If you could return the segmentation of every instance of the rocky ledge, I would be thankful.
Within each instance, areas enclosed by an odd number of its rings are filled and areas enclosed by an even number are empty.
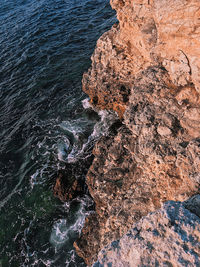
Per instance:
[[[171,267],[174,266],[180,267],[187,266],[200,266],[200,197],[199,195],[184,203],[171,201],[164,204],[162,208],[144,217],[138,222],[133,225],[132,229],[119,240],[113,242],[99,253],[97,262],[92,266],[95,267],[109,266],[118,267],[153,266]]]
[[[161,248],[165,241],[169,244],[171,239],[173,243],[168,253],[179,254],[191,246],[189,238],[192,229],[199,233],[199,219],[185,210],[184,205],[176,202],[172,202],[161,207],[166,201],[185,201],[190,197],[199,193],[200,177],[200,33],[200,0],[111,0],[112,7],[116,10],[119,23],[115,25],[98,40],[96,48],[92,57],[92,65],[88,72],[83,77],[83,90],[90,96],[91,102],[98,109],[112,109],[117,112],[122,122],[115,131],[111,131],[109,136],[101,138],[94,148],[93,153],[95,157],[87,175],[86,182],[96,205],[95,212],[87,218],[81,236],[75,245],[78,254],[90,265],[95,261],[100,250],[110,243],[126,234],[121,240],[120,247],[125,241],[135,248],[130,256],[134,263],[130,266],[156,266],[157,254],[163,262],[162,266],[178,266],[178,255],[174,256],[170,264],[164,265],[165,258],[159,249],[159,241]],[[171,229],[170,224],[177,213],[178,218],[177,227],[184,223],[183,231],[187,235],[185,241],[179,238],[177,242],[169,237],[176,228]],[[195,261],[195,255],[200,253],[197,248],[191,256],[191,264],[186,264],[183,253],[183,266],[200,266]],[[154,211],[136,225],[137,229],[125,234],[143,217],[149,213]],[[121,250],[121,258],[127,262],[127,251]],[[156,244],[149,242],[156,232],[160,232],[155,240]],[[161,216],[161,222],[166,221],[164,228],[156,223]],[[163,231],[169,232],[168,237],[159,237]],[[144,252],[144,265],[141,257],[141,251]],[[150,249],[153,257],[149,262]],[[199,234],[195,234],[195,238],[199,238]],[[143,228],[149,222],[149,227]],[[130,241],[130,235],[135,236]],[[179,242],[181,248],[176,248]],[[129,266],[129,265],[117,265],[112,266]],[[140,254],[136,253],[141,248]]]

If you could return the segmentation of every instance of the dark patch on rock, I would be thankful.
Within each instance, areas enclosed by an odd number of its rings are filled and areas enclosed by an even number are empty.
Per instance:
[[[85,183],[85,174],[86,176],[88,170],[92,163],[94,157],[91,155],[92,156],[85,158],[87,159],[80,159],[76,161],[78,162],[72,163],[67,163],[65,169],[59,171],[55,184],[53,188],[54,195],[60,199],[60,200],[65,202],[73,199],[86,193],[87,189],[87,187]]]

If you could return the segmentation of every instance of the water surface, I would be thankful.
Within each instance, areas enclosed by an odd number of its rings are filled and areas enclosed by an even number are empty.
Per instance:
[[[90,65],[90,57],[99,36],[115,22],[115,13],[110,9],[109,0],[1,0],[0,11],[0,133],[0,207],[1,211],[0,224],[0,261],[3,267],[12,266],[85,266],[82,260],[75,254],[72,244],[80,232],[85,218],[89,211],[92,204],[91,199],[86,195],[69,203],[62,203],[52,195],[52,189],[58,170],[64,168],[67,159],[75,160],[82,148],[94,135],[93,129],[99,118],[88,116],[88,111],[83,108],[82,102],[86,97],[81,90],[81,79],[83,72],[87,70]],[[101,123],[96,125],[96,130],[105,125]]]

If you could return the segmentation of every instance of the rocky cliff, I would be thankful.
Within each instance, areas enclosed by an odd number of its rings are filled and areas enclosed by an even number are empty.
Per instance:
[[[96,205],[95,213],[87,218],[81,237],[75,244],[78,254],[90,265],[96,260],[98,252],[112,241],[119,238],[132,228],[132,225],[150,212],[157,210],[167,200],[184,201],[199,192],[200,176],[200,33],[200,1],[193,0],[111,0],[112,7],[116,10],[119,23],[115,25],[98,40],[96,48],[92,57],[92,66],[83,77],[83,90],[90,96],[91,102],[98,109],[112,109],[117,112],[122,122],[106,137],[102,137],[96,145],[93,152],[95,158],[88,172],[86,182]]]

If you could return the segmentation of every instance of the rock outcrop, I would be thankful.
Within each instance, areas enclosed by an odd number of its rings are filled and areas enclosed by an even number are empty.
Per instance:
[[[119,25],[114,25],[111,30],[103,34],[98,41],[96,48],[92,57],[92,67],[83,76],[83,80],[82,85],[83,91],[89,95],[92,103],[96,108],[103,109],[112,109],[117,112],[120,118],[122,118],[127,104],[130,92],[130,88],[134,77],[132,71],[134,66],[130,59],[128,59],[128,53],[120,43],[117,43],[117,37],[119,30]]]
[[[95,267],[106,266],[125,267],[148,266],[175,266],[179,267],[188,266],[200,266],[200,218],[196,215],[187,209],[188,203],[174,202],[171,201],[165,204],[164,204],[162,208],[141,219],[138,223],[134,224],[131,230],[119,240],[113,242],[99,253],[97,262],[92,266]],[[193,210],[199,215],[200,201],[200,196],[195,197],[197,198],[191,200],[189,207],[192,203]]]
[[[116,9],[119,25],[114,25],[112,29],[99,39],[92,58],[92,68],[83,76],[83,89],[90,97],[92,104],[97,108],[116,110],[124,125],[106,137],[102,137],[96,145],[93,152],[95,158],[88,172],[86,181],[91,195],[96,203],[95,213],[87,219],[81,238],[74,244],[78,253],[90,265],[95,261],[99,250],[114,240],[118,239],[130,229],[133,224],[149,213],[161,207],[162,203],[169,200],[178,201],[184,201],[199,192],[200,178],[200,51],[200,2],[196,0],[145,0],[111,0],[112,7]],[[162,212],[166,214],[166,208]]]
[[[83,89],[90,97],[93,104],[98,108],[115,109],[121,118],[128,102],[128,97],[130,93],[130,88],[137,73],[145,69],[150,66],[159,64],[166,68],[174,85],[177,86],[184,86],[193,83],[199,94],[200,92],[200,78],[199,74],[200,68],[200,18],[199,0],[169,0],[111,0],[111,6],[116,9],[119,25],[114,25],[111,30],[103,34],[98,41],[96,48],[92,57],[92,65],[88,72],[83,77]]]
[[[192,128],[187,128],[183,122],[188,121],[187,113],[191,109],[199,110],[198,104],[190,102],[187,105],[180,99],[184,90],[190,90],[190,97],[192,94],[193,86],[176,89],[169,86],[170,82],[167,71],[157,67],[150,67],[138,74],[134,82],[132,89],[128,107],[124,115],[124,125],[118,129],[117,133],[103,138],[97,143],[93,152],[95,158],[91,167],[87,175],[87,183],[90,193],[96,204],[96,215],[88,219],[88,224],[95,225],[90,233],[90,227],[85,226],[86,231],[82,233],[82,238],[76,242],[77,251],[86,259],[93,258],[98,253],[98,249],[108,244],[110,240],[115,240],[124,234],[131,228],[132,224],[148,213],[161,207],[162,203],[169,200],[184,201],[190,196],[199,192],[200,176],[200,138],[197,138],[199,124],[192,124]],[[81,243],[87,238],[87,246]],[[96,242],[99,246],[93,246]]]

